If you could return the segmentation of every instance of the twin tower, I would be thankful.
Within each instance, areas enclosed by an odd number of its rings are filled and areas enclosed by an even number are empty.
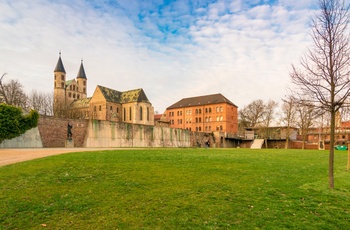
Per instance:
[[[87,79],[82,61],[76,78],[71,80],[66,80],[66,73],[61,57],[61,53],[59,53],[59,58],[56,66],[54,72],[54,100],[53,104],[54,116],[64,116],[70,104],[76,99],[82,99],[87,97]]]

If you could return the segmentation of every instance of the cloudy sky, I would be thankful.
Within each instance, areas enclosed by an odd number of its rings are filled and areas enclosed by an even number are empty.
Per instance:
[[[82,58],[88,80],[88,96],[91,96],[97,84],[121,91],[143,88],[156,111],[162,113],[169,106],[183,98],[219,93],[223,94],[240,108],[257,99],[280,101],[286,93],[286,89],[290,82],[289,75],[292,63],[297,64],[310,42],[309,18],[317,7],[314,0],[161,0],[0,0],[0,73],[8,73],[5,80],[18,79],[28,93],[35,89],[41,92],[53,92],[53,72],[60,52],[69,79],[76,78]]]

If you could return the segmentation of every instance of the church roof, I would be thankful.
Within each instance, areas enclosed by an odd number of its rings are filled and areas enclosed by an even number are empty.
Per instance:
[[[86,108],[90,107],[89,106],[89,102],[90,104],[91,97],[87,98],[77,99],[72,102],[69,107],[71,109]]]
[[[82,61],[80,67],[78,74],[77,73],[77,78],[82,78],[87,79],[84,68],[83,63]]]
[[[61,72],[66,73],[65,69],[63,65],[61,57],[61,52],[59,55],[59,58],[56,66],[54,72]]]
[[[121,94],[122,93],[116,90],[111,89],[103,86],[97,85],[97,89],[98,87],[106,100],[107,101],[112,102],[116,102],[120,103]]]
[[[147,97],[142,88],[139,89],[131,90],[123,92],[121,96],[122,98],[122,103],[137,102],[148,102],[149,104],[149,101]]]
[[[107,101],[121,103],[140,102],[146,102],[150,103],[142,88],[128,91],[122,92],[98,85],[97,87],[98,87],[103,95]]]
[[[236,107],[238,107],[223,95],[219,93],[220,94],[214,94],[210,95],[200,96],[188,98],[184,98],[167,108],[167,109],[182,108],[187,107],[200,106],[213,104],[226,103],[230,104]]]

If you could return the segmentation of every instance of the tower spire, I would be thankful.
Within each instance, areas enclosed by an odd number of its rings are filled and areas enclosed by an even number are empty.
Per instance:
[[[59,51],[59,58],[56,66],[54,72],[61,72],[66,73],[65,69],[62,62],[61,55],[61,51]]]
[[[87,79],[84,68],[83,63],[83,59],[81,59],[81,63],[80,68],[77,75],[77,78],[82,78]]]

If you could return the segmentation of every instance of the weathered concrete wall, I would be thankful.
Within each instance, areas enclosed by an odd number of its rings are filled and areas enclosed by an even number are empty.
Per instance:
[[[29,130],[25,133],[18,137],[14,138],[10,140],[5,140],[0,144],[0,148],[42,148],[43,146],[38,127],[36,127]]]
[[[88,121],[84,120],[78,120],[50,117],[40,117],[38,123],[38,127],[42,141],[44,147],[65,147],[65,142],[67,139],[67,127],[68,121],[73,126],[72,130],[74,142],[74,147],[84,147],[85,143],[86,136],[88,124]]]
[[[120,123],[105,121],[91,120],[88,124],[86,144],[85,147],[190,147],[190,132],[186,130],[168,128],[168,127],[149,126],[141,125],[133,125],[125,123]]]

